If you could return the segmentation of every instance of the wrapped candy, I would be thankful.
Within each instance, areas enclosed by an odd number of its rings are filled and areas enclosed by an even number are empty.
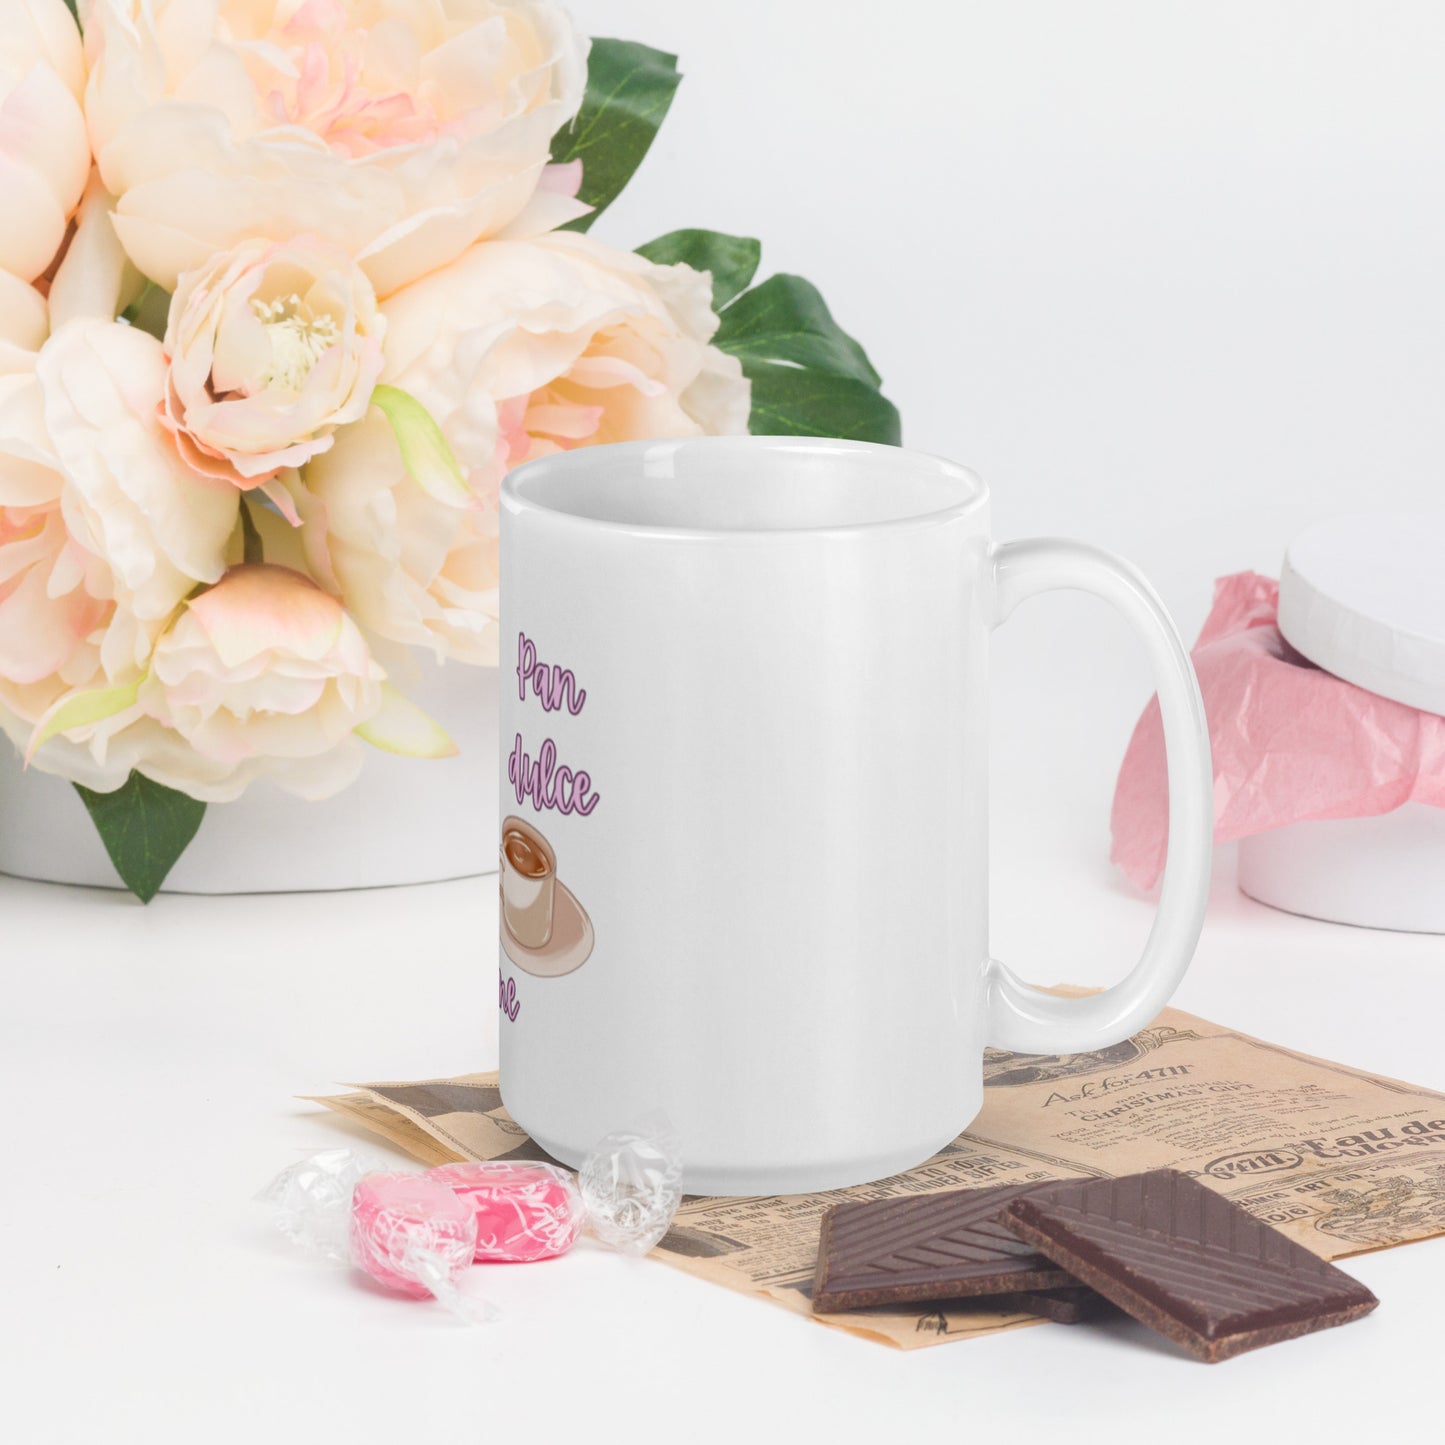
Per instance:
[[[476,1238],[474,1258],[476,1262],[530,1262],[556,1257],[568,1251],[582,1230],[586,1212],[573,1176],[562,1168],[544,1163],[491,1161],[448,1164],[429,1170],[425,1177],[449,1188],[475,1211]]]
[[[665,1119],[657,1115],[638,1129],[619,1131],[605,1136],[585,1159],[580,1175],[580,1186],[592,1232],[603,1242],[624,1253],[642,1255],[654,1247],[670,1227],[681,1200],[682,1161],[676,1137]]]
[[[277,1230],[306,1252],[337,1263],[351,1263],[388,1288],[417,1298],[432,1295],[459,1317],[474,1323],[495,1317],[489,1305],[461,1296],[456,1279],[471,1262],[475,1246],[476,1217],[468,1204],[446,1187],[417,1174],[393,1171],[378,1157],[340,1147],[309,1156],[283,1170],[258,1196],[270,1208]]]
[[[424,1176],[402,1171],[366,1174],[355,1186],[350,1208],[350,1240],[352,1261],[383,1286],[417,1298],[451,1291],[459,1274],[471,1263],[476,1243],[477,1219],[469,1204],[446,1186]]]
[[[309,1155],[280,1172],[257,1197],[270,1208],[273,1223],[280,1233],[304,1251],[336,1263],[350,1263],[350,1211],[353,1192],[358,1182],[369,1173],[385,1171],[389,1166],[380,1156],[340,1147]]]
[[[670,1226],[681,1199],[682,1163],[675,1135],[666,1120],[657,1115],[637,1129],[614,1132],[600,1141],[583,1163],[579,1184],[567,1170],[551,1164],[502,1160],[451,1164],[431,1169],[426,1176],[446,1184],[472,1203],[478,1220],[476,1262],[526,1262],[556,1257],[571,1248],[585,1224],[600,1241],[624,1253],[643,1255],[659,1241]]]
[[[462,1318],[474,1322],[495,1317],[490,1307],[465,1298],[458,1289],[458,1277],[473,1262],[530,1262],[560,1256],[572,1247],[585,1225],[606,1245],[625,1253],[643,1255],[666,1234],[681,1199],[682,1164],[673,1130],[659,1117],[639,1128],[608,1134],[585,1159],[579,1181],[555,1164],[504,1160],[450,1164],[419,1173],[391,1170],[379,1159],[344,1148],[323,1151],[289,1166],[261,1194],[279,1231],[305,1251],[333,1261],[351,1263],[388,1289],[414,1297],[433,1296]]]

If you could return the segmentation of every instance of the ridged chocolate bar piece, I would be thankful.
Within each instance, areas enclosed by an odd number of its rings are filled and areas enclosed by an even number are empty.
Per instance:
[[[833,1312],[878,1305],[921,1302],[1031,1290],[1047,1290],[1078,1284],[1068,1272],[1021,1242],[997,1221],[998,1212],[1032,1186],[986,1186],[896,1199],[839,1204],[824,1218],[813,1295],[814,1312]]]
[[[1032,1188],[1006,1203],[999,1218],[1025,1243],[1037,1249],[1136,1318],[1209,1363],[1224,1360],[1242,1352],[1357,1319],[1377,1307],[1377,1298],[1356,1280],[1197,1181],[1174,1171],[1162,1170],[1120,1178],[1064,1182]]]

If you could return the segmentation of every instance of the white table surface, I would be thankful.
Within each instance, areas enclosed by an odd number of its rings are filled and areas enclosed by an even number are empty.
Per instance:
[[[437,1076],[495,1066],[494,881],[347,894],[225,899],[166,896],[144,909],[119,895],[0,880],[5,1005],[0,1020],[0,1087],[8,1135],[0,1229],[8,1260],[0,1290],[0,1437],[20,1445],[341,1440],[376,1443],[438,1431],[467,1442],[509,1440],[550,1424],[540,1439],[771,1439],[826,1426],[831,1439],[978,1438],[1071,1419],[1083,1439],[1113,1438],[1121,1419],[1179,1441],[1265,1438],[1326,1408],[1333,1428],[1379,1431],[1427,1405],[1440,1358],[1445,1241],[1422,1243],[1349,1262],[1384,1303],[1368,1320],[1208,1368],[1127,1323],[1036,1329],[905,1353],[839,1333],[661,1266],[582,1246],[557,1264],[475,1272],[505,1318],[476,1331],[292,1254],[250,1197],[297,1153],[362,1135],[294,1095],[333,1091],[337,1081]],[[1236,894],[1223,853],[1203,942],[1178,1004],[1271,1040],[1434,1087],[1445,1087],[1439,1037],[1445,997],[1445,939],[1353,931],[1272,912]],[[1105,807],[1128,699],[1082,696],[1071,724],[1073,766],[1041,767],[1030,759],[1058,753],[1060,723],[1014,691],[996,706],[994,927],[998,950],[1040,980],[1107,981],[1125,969],[1147,926],[1150,905],[1115,879],[1103,859]]]
[[[1362,505],[1438,506],[1445,433],[1440,178],[1445,172],[1445,18],[1430,4],[1170,6],[911,1],[841,10],[834,1],[575,0],[584,27],[677,49],[688,77],[665,133],[597,234],[626,247],[681,225],[763,236],[766,271],[802,270],[865,343],[905,412],[909,442],[974,463],[993,484],[1000,536],[1059,531],[1117,548],[1145,567],[1193,637],[1216,575],[1249,566],[1275,570],[1287,539],[1315,518]],[[485,1068],[495,1061],[492,882],[314,898],[129,900],[0,880],[0,1097],[6,1106],[0,1215],[0,1440],[8,1445],[436,1440],[943,1440],[978,1445],[1069,1421],[1074,1437],[1166,1442],[1385,1439],[1417,1410],[1437,1417],[1401,1438],[1437,1440],[1445,1242],[1422,1243],[1349,1263],[1384,1303],[1367,1321],[1206,1368],[1126,1325],[1042,1328],[901,1355],[656,1265],[582,1248],[554,1266],[488,1272],[504,1321],[475,1332],[312,1266],[272,1236],[249,1196],[296,1153],[348,1137],[339,1121],[293,1098],[350,1080],[421,1077]],[[1144,937],[1150,910],[1106,865],[1111,778],[1146,690],[1139,661],[1102,608],[1047,602],[1019,613],[999,639],[994,786],[995,950],[1037,981],[1106,982],[1122,974]],[[1372,934],[1275,914],[1236,895],[1224,857],[1200,954],[1177,1001],[1196,1012],[1290,1046],[1444,1089],[1445,939]]]

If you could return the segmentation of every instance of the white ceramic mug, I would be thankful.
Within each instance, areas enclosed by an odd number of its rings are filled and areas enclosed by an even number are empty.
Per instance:
[[[554,1156],[574,1167],[601,1136],[662,1109],[678,1131],[689,1192],[751,1195],[815,1190],[881,1178],[924,1161],[966,1128],[981,1106],[984,1044],[1047,1055],[1104,1048],[1149,1023],[1177,985],[1198,939],[1208,891],[1213,788],[1202,704],[1185,649],[1155,593],[1132,567],[1090,546],[1058,540],[992,543],[985,486],[963,466],[894,448],[818,439],[742,437],[620,444],[557,454],[513,470],[501,491],[502,808],[533,823],[555,853],[554,929],[546,946],[530,949],[502,926],[501,1090],[510,1114]],[[1063,587],[1105,597],[1134,625],[1147,651],[1162,704],[1170,786],[1169,854],[1157,914],[1143,955],[1126,979],[1092,998],[1065,999],[1035,990],[989,956],[987,929],[989,636],[1024,598]]]

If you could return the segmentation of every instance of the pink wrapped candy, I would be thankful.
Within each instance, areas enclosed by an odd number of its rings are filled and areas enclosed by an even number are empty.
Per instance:
[[[455,1163],[430,1169],[424,1177],[454,1192],[475,1213],[475,1262],[531,1262],[559,1256],[571,1248],[585,1223],[585,1209],[576,1184],[569,1172],[545,1163],[496,1161]]]
[[[405,1173],[371,1173],[357,1181],[351,1200],[350,1225],[351,1255],[355,1264],[386,1287],[416,1297],[450,1294],[458,1275],[471,1263],[476,1243],[476,1216],[471,1206],[444,1184],[421,1175]]]
[[[420,1174],[376,1169],[377,1159],[345,1149],[325,1150],[288,1166],[260,1193],[278,1229],[304,1251],[338,1262],[349,1261],[388,1288],[417,1298],[430,1294],[465,1322],[478,1323],[497,1318],[492,1306],[459,1290],[458,1278],[472,1262],[534,1262],[567,1253],[586,1225],[608,1246],[634,1255],[648,1252],[667,1231],[680,1201],[682,1164],[671,1128],[660,1117],[637,1130],[608,1134],[586,1158],[579,1181],[566,1170],[548,1163],[501,1161],[455,1163]]]

